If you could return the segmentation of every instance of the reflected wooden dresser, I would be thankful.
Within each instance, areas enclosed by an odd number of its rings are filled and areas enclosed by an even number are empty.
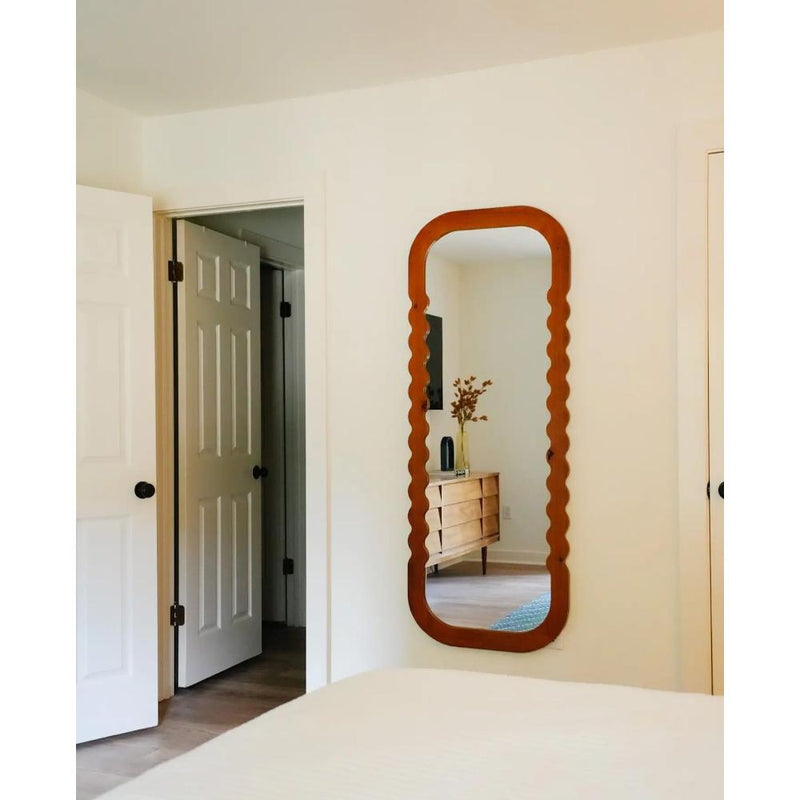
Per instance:
[[[486,575],[487,547],[500,540],[499,511],[499,472],[473,472],[467,477],[441,477],[434,473],[429,475],[429,483],[426,492],[430,507],[426,515],[429,532],[425,543],[429,554],[427,566],[437,569],[440,564],[453,562],[477,550],[481,549],[482,572]]]

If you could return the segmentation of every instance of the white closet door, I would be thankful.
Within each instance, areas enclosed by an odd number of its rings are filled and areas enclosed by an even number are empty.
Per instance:
[[[724,501],[720,493],[720,487],[724,479],[723,416],[723,178],[723,153],[715,153],[708,156],[708,251],[709,345],[709,449],[710,517],[711,596],[712,650],[712,690],[714,694],[723,694],[724,631],[723,602]]]
[[[77,633],[77,742],[157,725],[156,498],[139,498],[133,491],[138,482],[155,483],[155,389],[152,206],[150,198],[78,186],[77,191]]]
[[[261,464],[260,288],[259,248],[185,221],[178,221],[178,256],[184,267],[184,280],[179,283],[179,480],[180,502],[179,559],[179,595],[185,608],[185,624],[179,628],[179,686],[188,686],[261,653],[261,486],[253,470]]]

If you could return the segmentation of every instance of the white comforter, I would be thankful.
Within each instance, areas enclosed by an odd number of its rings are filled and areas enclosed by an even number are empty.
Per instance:
[[[722,797],[722,698],[604,685],[561,682],[460,671],[408,669],[378,671],[347,679],[286,704],[128,782],[104,796],[108,800],[218,800],[341,798],[357,800],[498,800],[502,798],[652,800],[712,800]]]

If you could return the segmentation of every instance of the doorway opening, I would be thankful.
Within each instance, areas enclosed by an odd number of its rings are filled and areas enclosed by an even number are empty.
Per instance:
[[[305,453],[304,230],[302,205],[173,217],[171,261],[182,266],[173,285],[174,433],[174,506],[173,643],[174,690],[250,672],[267,680],[277,660],[295,679],[287,689],[301,695],[305,689],[306,560]]]

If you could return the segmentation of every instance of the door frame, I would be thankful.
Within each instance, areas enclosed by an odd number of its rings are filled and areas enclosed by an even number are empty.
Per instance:
[[[678,129],[677,146],[676,263],[677,391],[678,585],[678,656],[676,688],[682,691],[708,693],[712,692],[710,520],[706,486],[708,479],[708,343],[707,220],[708,155],[723,151],[723,124],[721,119],[705,119],[685,123]]]
[[[182,199],[174,205],[169,198],[154,198],[154,251],[156,342],[156,389],[158,560],[158,627],[159,701],[173,696],[175,667],[173,629],[169,622],[169,609],[173,601],[174,579],[174,515],[173,328],[172,285],[167,279],[167,263],[172,256],[172,219],[301,205],[304,209],[306,462],[306,692],[330,683],[331,669],[330,602],[330,512],[327,398],[327,340],[324,175],[319,174],[305,182],[304,191],[280,192],[265,200],[263,194],[233,202],[218,202],[203,198],[198,204]]]

